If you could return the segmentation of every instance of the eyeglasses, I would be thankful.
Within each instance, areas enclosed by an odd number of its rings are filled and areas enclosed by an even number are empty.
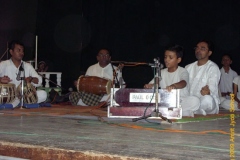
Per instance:
[[[207,51],[208,49],[204,47],[194,47],[194,50]]]
[[[99,54],[98,56],[102,58],[105,57],[107,58],[111,56],[108,54]]]

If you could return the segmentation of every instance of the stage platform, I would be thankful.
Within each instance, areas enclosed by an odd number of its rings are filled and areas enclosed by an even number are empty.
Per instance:
[[[132,118],[107,118],[107,108],[94,109],[94,107],[90,107],[72,106],[66,103],[64,104],[56,104],[51,107],[44,107],[32,109],[28,109],[0,110],[0,155],[35,160],[126,160],[150,159],[169,160],[222,160],[231,159],[230,152],[234,155],[236,160],[240,158],[240,122],[239,113],[235,113],[235,128],[229,124],[234,121],[229,118],[230,112],[222,110],[219,115],[211,116],[197,116],[194,118],[184,117],[180,120],[174,120],[172,124],[164,121],[151,119],[132,122]],[[234,128],[234,134],[230,133],[231,128]]]

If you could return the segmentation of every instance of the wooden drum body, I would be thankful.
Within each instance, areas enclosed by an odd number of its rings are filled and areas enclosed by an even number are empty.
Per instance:
[[[8,84],[0,84],[0,104],[6,103],[10,103],[15,99],[16,95],[16,88],[15,84],[10,83]]]
[[[94,76],[80,76],[77,83],[77,90],[98,95],[106,94],[110,94],[112,85],[111,80]]]

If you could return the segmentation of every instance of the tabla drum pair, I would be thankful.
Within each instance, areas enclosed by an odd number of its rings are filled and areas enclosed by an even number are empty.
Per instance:
[[[94,76],[80,76],[77,83],[77,90],[80,91],[87,92],[85,93],[90,93],[98,95],[106,94],[110,94],[111,90],[112,84],[111,80]]]
[[[13,102],[15,98],[16,97],[21,98],[21,84],[16,88],[15,84],[9,83],[7,84],[0,84],[0,104],[9,103]],[[37,103],[38,100],[35,87],[30,83],[28,83],[24,85],[23,96],[24,94],[24,103],[31,104],[33,103]]]

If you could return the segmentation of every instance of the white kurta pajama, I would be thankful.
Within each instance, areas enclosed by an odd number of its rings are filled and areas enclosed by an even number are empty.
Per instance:
[[[221,72],[221,76],[219,84],[220,93],[225,93],[229,92],[232,93],[233,91],[233,85],[232,83],[234,78],[238,76],[238,74],[230,68],[227,74],[224,69],[225,68],[221,68],[220,71]]]
[[[17,68],[14,64],[11,59],[3,61],[0,64],[0,77],[4,77],[5,75],[9,77],[12,81],[9,83],[13,83],[17,87],[20,85],[21,81],[22,80],[17,80],[17,75],[19,71],[19,67]],[[24,72],[25,77],[34,77],[38,78],[38,84],[32,83],[31,84],[36,87],[41,86],[42,84],[42,78],[35,70],[32,65],[23,61],[22,60]],[[37,90],[38,103],[44,102],[45,101],[47,97],[47,93],[43,90]],[[10,104],[12,104],[14,108],[15,107],[20,103],[20,100],[16,97],[14,101]]]
[[[165,88],[175,83],[177,83],[183,80],[185,80],[187,84],[187,86],[181,89],[180,90],[180,104],[183,110],[182,115],[185,116],[192,116],[193,118],[194,114],[193,113],[198,110],[200,105],[200,101],[196,97],[192,96],[189,96],[188,86],[189,76],[187,71],[185,68],[178,66],[177,70],[173,72],[168,72],[168,69],[166,68],[161,70],[161,74],[160,87],[164,89]],[[154,84],[154,79],[150,81],[149,84]],[[192,105],[187,105],[190,103]]]
[[[233,91],[233,79],[238,76],[238,74],[230,68],[227,74],[224,69],[225,68],[221,68],[220,71],[221,72],[221,76],[219,84],[220,104],[221,102],[220,107],[222,103],[222,102],[226,100],[227,99],[231,100],[229,95],[222,97],[221,93],[225,93],[229,92],[232,93]]]
[[[197,61],[190,64],[185,67],[189,73],[189,92],[191,96],[195,96],[199,98],[200,102],[200,107],[196,114],[204,114],[202,115],[211,114],[217,114],[219,111],[219,104],[220,102],[219,97],[218,86],[220,78],[220,72],[218,67],[215,63],[210,60],[208,60],[208,61],[205,65],[199,66],[197,65]],[[206,86],[207,84],[210,90],[210,95],[204,95],[206,96],[201,95],[201,91],[202,87]],[[189,105],[191,105],[190,102]]]
[[[225,109],[229,110],[232,106],[231,105],[231,99],[232,98],[228,99],[225,98],[220,105],[222,107]],[[237,95],[236,95],[239,100],[240,98],[240,76],[238,76],[233,79],[233,83],[237,85],[238,86],[238,90]],[[235,100],[234,102],[234,107],[235,111],[240,111],[239,107],[238,109],[238,104]]]

